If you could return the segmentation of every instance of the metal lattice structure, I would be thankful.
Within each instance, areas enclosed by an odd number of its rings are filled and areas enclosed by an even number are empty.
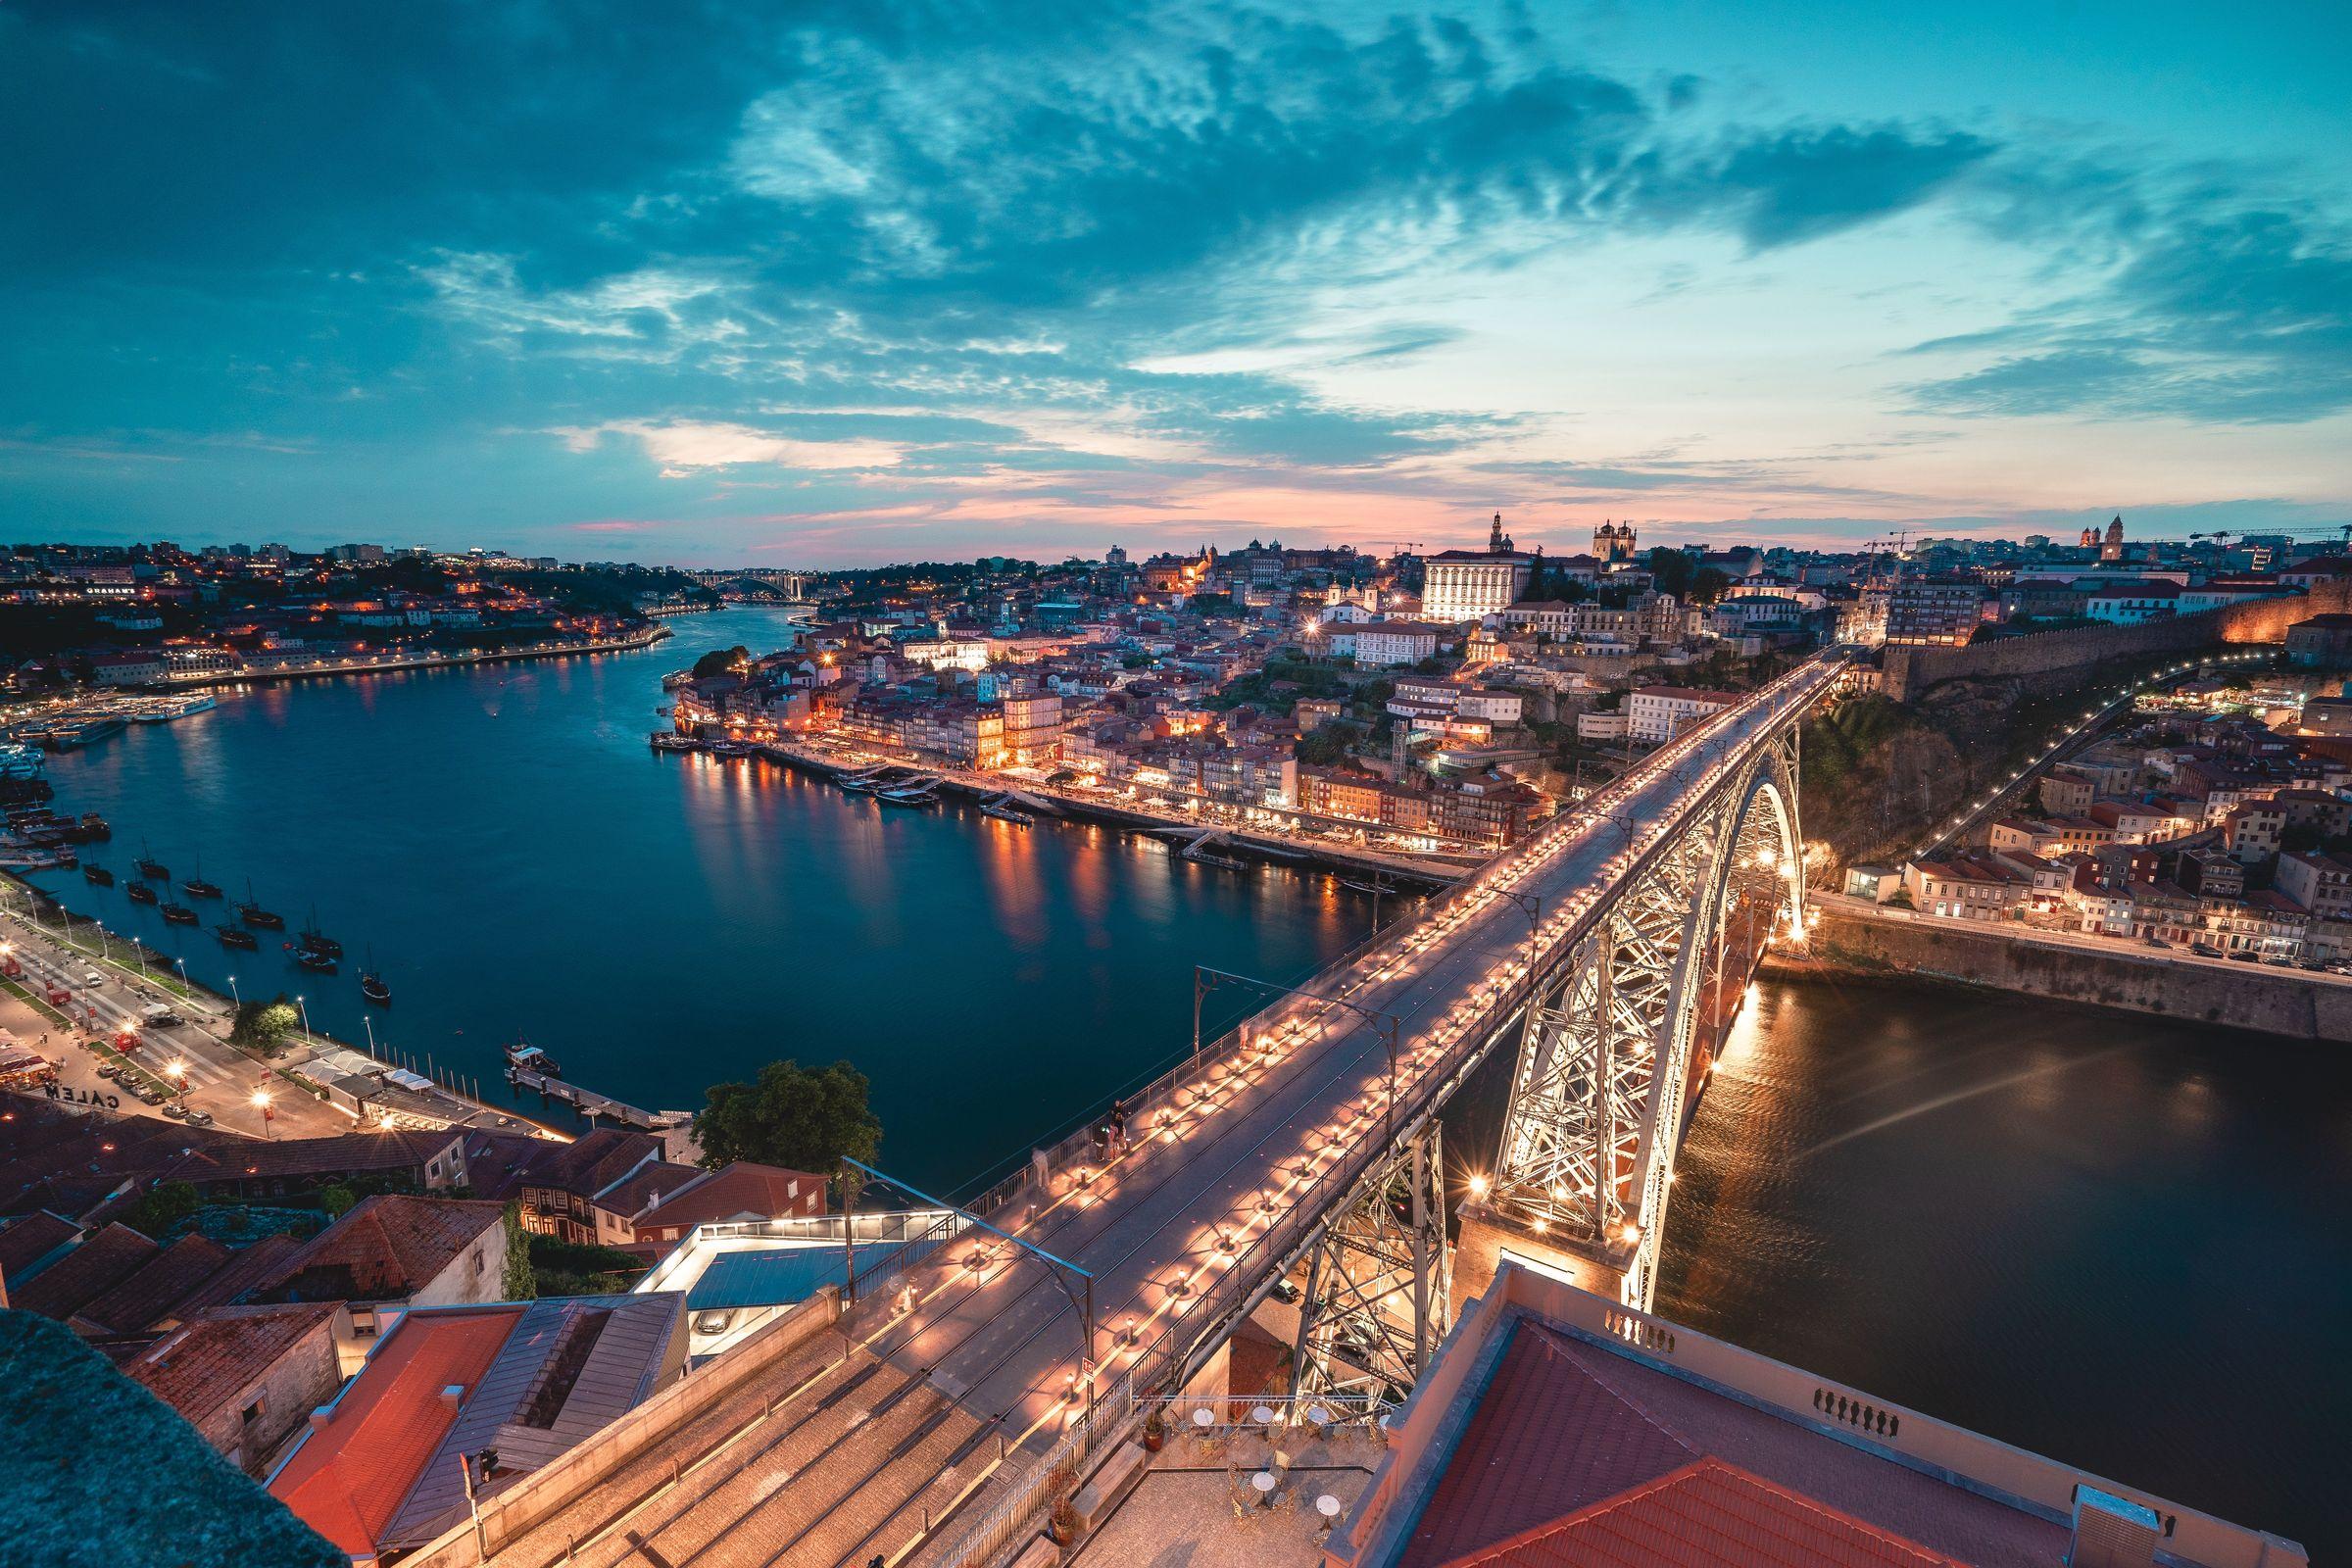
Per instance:
[[[1804,920],[1794,728],[1693,808],[1684,826],[1647,851],[1543,984],[1525,1020],[1509,1111],[1485,1206],[1495,1219],[1614,1270],[1626,1304],[1648,1307],[1671,1177],[1687,1103],[1702,997],[1720,1004],[1726,984],[1743,985],[1754,954],[1779,922],[1798,933]]]
[[[1449,1253],[1446,1239],[1442,1133],[1434,1119],[1362,1179],[1307,1254],[1307,1280],[1294,1350],[1294,1389],[1299,1394],[1358,1395],[1386,1401],[1397,1399],[1412,1387],[1450,1326]]]

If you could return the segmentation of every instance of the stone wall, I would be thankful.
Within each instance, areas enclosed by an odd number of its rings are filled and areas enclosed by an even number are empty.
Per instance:
[[[1765,964],[1766,973],[1909,978],[1975,987],[2317,1041],[2352,1042],[2352,984],[2296,970],[2242,963],[2216,964],[2173,958],[2156,950],[2100,952],[2058,942],[2036,943],[2028,929],[1853,911],[1821,902],[1822,916],[1804,959],[1777,952]]]
[[[2072,675],[2105,662],[2234,643],[2282,643],[2287,625],[2317,614],[2352,611],[2352,581],[2323,584],[2307,594],[2254,601],[2190,615],[2127,626],[2082,627],[1981,642],[1964,648],[1888,647],[1885,652],[1884,690],[1894,701],[1907,702],[1936,683],[1960,678]]]

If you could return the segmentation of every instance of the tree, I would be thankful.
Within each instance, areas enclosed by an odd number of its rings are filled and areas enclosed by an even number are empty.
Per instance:
[[[130,1227],[155,1240],[169,1240],[172,1233],[196,1213],[204,1205],[201,1196],[192,1184],[182,1181],[170,1181],[159,1184],[136,1200],[125,1217]]]
[[[727,673],[750,661],[749,649],[742,644],[707,653],[697,660],[691,670],[691,678],[700,679]]]
[[[229,1037],[233,1045],[272,1054],[282,1048],[286,1038],[300,1025],[300,1014],[283,992],[267,1002],[252,998],[239,1004]]]
[[[1731,584],[1728,574],[1718,567],[1702,566],[1690,578],[1687,603],[1697,605],[1709,605],[1718,601]]]
[[[1348,753],[1353,734],[1345,726],[1332,723],[1323,725],[1298,739],[1295,745],[1295,756],[1299,762],[1311,765],[1333,765],[1345,760]]]
[[[877,1153],[883,1128],[868,1107],[868,1079],[846,1059],[810,1071],[790,1058],[766,1064],[753,1083],[731,1082],[712,1085],[707,1092],[707,1107],[696,1114],[694,1128],[705,1165],[716,1167],[741,1158],[817,1173],[831,1173],[846,1155],[870,1163]]]
[[[1658,591],[1688,602],[1688,591],[1692,575],[1692,563],[1690,557],[1680,549],[1660,545],[1648,553],[1647,565]]]
[[[316,1195],[318,1205],[323,1213],[331,1219],[340,1217],[357,1204],[359,1198],[350,1186],[339,1183],[331,1183],[318,1189]]]

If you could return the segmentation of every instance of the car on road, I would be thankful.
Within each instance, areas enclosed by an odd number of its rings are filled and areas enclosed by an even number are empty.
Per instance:
[[[180,1024],[186,1021],[169,1005],[164,1004],[151,1004],[141,1009],[142,1023],[151,1028],[169,1027]]]
[[[2242,951],[2229,954],[2227,956],[2232,961],[2258,963],[2262,961],[2259,955],[2255,953]]]
[[[197,1126],[211,1126],[214,1121],[213,1115],[200,1109],[190,1108],[187,1113],[186,1118],[189,1124]]]
[[[2219,957],[2223,956],[2222,953],[2217,949],[2203,942],[2193,942],[2191,946],[2191,951],[2198,955],[2210,957]]]
[[[95,969],[86,969],[81,976],[82,982],[86,987],[97,987],[104,984],[105,976],[99,971]]]

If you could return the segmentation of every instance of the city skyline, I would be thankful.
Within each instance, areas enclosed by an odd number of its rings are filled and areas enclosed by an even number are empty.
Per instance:
[[[320,544],[365,537],[651,563],[840,565],[1240,541],[1463,544],[1495,509],[1527,539],[1578,539],[1605,517],[1633,517],[1647,540],[1855,548],[1889,531],[2064,536],[2121,511],[2136,536],[2333,523],[2352,514],[2352,264],[2334,14],[2213,36],[2186,8],[1885,21],[1824,3],[1765,26],[1699,12],[1487,8],[1312,17],[1279,8],[863,17],[809,10],[613,24],[503,11],[196,24],[162,9],[91,22],[32,7],[0,14],[0,121],[26,155],[2,179],[21,221],[0,255],[13,316],[0,407],[0,486],[19,536]]]

